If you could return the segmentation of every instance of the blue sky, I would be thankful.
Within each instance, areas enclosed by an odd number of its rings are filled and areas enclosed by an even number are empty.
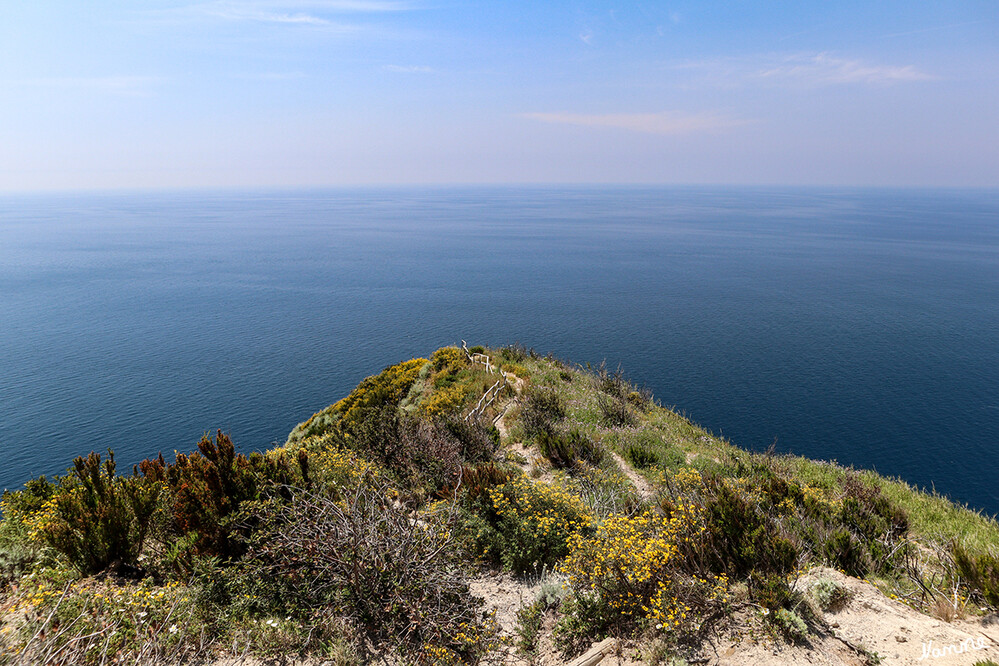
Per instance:
[[[678,183],[999,186],[999,4],[995,2],[807,2],[496,2],[359,0],[11,1],[0,4],[0,190],[451,183]]]

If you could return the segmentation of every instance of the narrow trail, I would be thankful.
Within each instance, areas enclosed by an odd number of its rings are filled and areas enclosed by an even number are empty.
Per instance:
[[[506,439],[509,435],[509,428],[506,422],[506,418],[515,405],[518,404],[519,398],[523,391],[526,383],[524,379],[518,377],[512,373],[507,373],[507,378],[514,390],[515,394],[505,405],[498,416],[493,420],[493,424],[499,431],[502,439]]]
[[[506,423],[506,417],[516,404],[516,398],[512,398],[506,405],[499,415],[494,421],[494,425],[500,433],[501,440],[506,440],[509,436],[509,428]]]
[[[510,432],[506,419],[509,414],[517,403],[525,387],[525,380],[511,373],[506,373],[505,376],[514,389],[516,395],[506,403],[497,417],[493,419],[493,424],[500,433],[501,441],[509,440]],[[650,483],[639,474],[617,453],[610,452],[610,454],[621,471],[629,480],[636,489],[641,498],[647,500],[653,498],[656,492]],[[517,443],[509,443],[515,447]],[[524,449],[522,445],[518,448]]]
[[[627,463],[621,456],[614,452],[609,453],[615,461],[618,467],[635,487],[642,499],[650,499],[654,497],[656,493],[652,486]]]

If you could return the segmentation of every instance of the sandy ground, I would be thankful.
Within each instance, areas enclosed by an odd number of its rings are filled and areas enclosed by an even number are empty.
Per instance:
[[[769,641],[735,640],[730,637],[717,638],[702,651],[710,664],[747,666],[751,664],[834,665],[861,665],[871,663],[891,665],[923,664],[935,666],[970,665],[988,659],[999,660],[999,618],[991,617],[962,620],[949,623],[919,612],[884,595],[873,585],[828,568],[812,569],[798,583],[804,590],[820,578],[829,578],[846,587],[851,593],[850,599],[839,609],[824,614],[826,630],[799,644],[775,644]],[[752,618],[743,617],[737,624],[743,628],[752,626]]]

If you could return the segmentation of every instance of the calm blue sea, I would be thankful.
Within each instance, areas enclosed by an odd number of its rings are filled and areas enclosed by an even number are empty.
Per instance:
[[[155,454],[191,450],[203,432],[222,427],[245,451],[283,441],[292,426],[348,392],[361,379],[392,363],[465,339],[472,345],[516,342],[580,363],[607,361],[698,422],[743,447],[788,451],[894,474],[995,514],[999,502],[999,191],[682,188],[458,188],[0,197],[0,487],[15,488],[34,475],[60,473],[76,454],[113,447],[122,466]]]

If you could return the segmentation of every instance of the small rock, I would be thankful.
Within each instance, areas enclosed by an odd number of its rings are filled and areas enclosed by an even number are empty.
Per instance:
[[[895,636],[895,640],[900,643],[907,642],[907,638],[903,636],[897,636],[899,635]]]

